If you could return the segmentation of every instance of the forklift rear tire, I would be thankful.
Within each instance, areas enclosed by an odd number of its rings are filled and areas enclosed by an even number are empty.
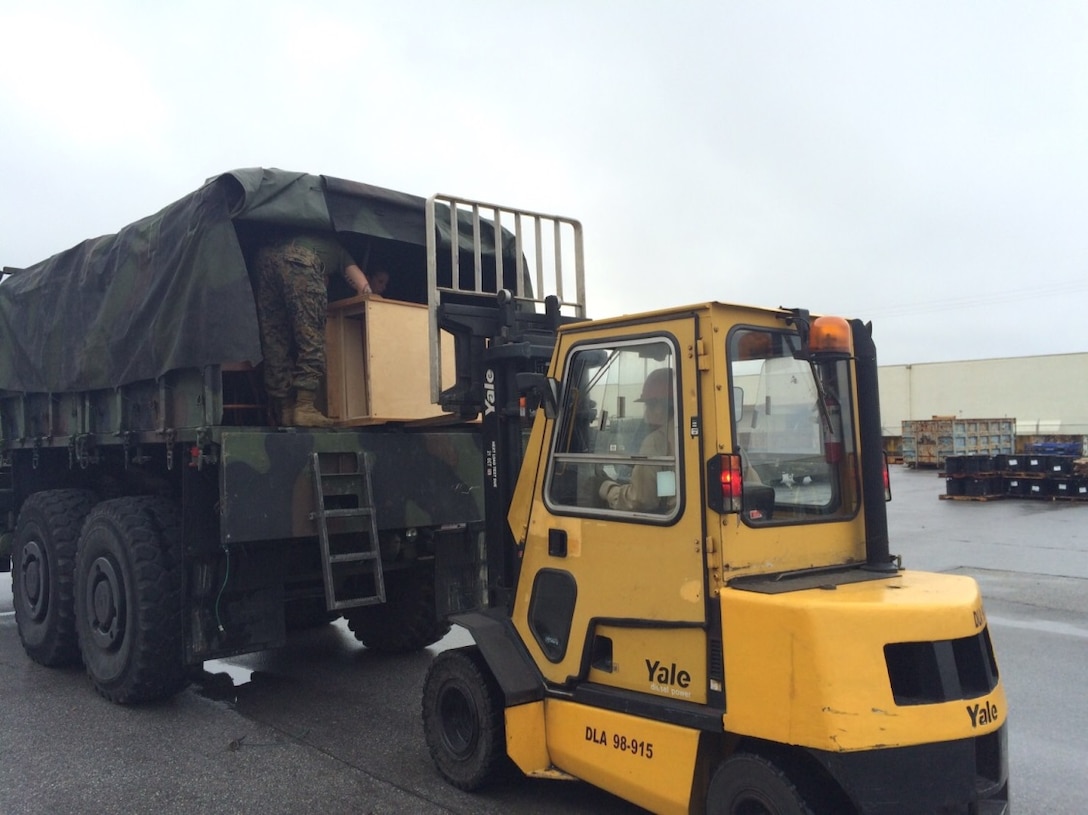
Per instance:
[[[441,774],[454,786],[465,791],[476,790],[495,779],[507,765],[503,694],[476,646],[443,651],[434,660],[425,679],[423,697],[423,720],[425,736],[431,756]]]
[[[813,815],[812,811],[793,784],[775,764],[755,754],[738,753],[722,762],[714,774],[708,789],[706,815]]]
[[[51,667],[79,664],[80,656],[75,624],[73,574],[78,539],[83,521],[97,500],[93,492],[76,489],[39,491],[27,497],[19,513],[12,556],[12,579],[13,603],[18,633],[28,656],[40,664]]]
[[[146,496],[117,498],[100,503],[89,513],[80,536],[75,569],[75,601],[76,623],[84,665],[98,692],[113,703],[130,704],[171,697],[188,683],[184,662],[181,611],[182,555],[177,507],[168,499]]]

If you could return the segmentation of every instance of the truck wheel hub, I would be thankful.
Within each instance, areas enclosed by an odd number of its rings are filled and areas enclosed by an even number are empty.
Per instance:
[[[48,593],[46,587],[48,571],[45,559],[39,544],[35,541],[30,541],[23,546],[20,567],[20,575],[21,585],[28,610],[34,620],[40,622],[45,615],[47,608]]]
[[[92,637],[96,645],[104,649],[111,650],[118,645],[123,635],[124,603],[123,585],[113,563],[106,558],[100,557],[93,562],[89,578],[88,607]]]

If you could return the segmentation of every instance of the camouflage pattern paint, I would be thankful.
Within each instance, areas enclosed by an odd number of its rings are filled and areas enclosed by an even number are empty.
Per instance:
[[[314,510],[314,478],[310,455],[321,452],[323,468],[337,467],[337,453],[344,468],[354,469],[356,450],[366,451],[372,460],[372,483],[379,530],[477,522],[483,518],[482,503],[483,468],[479,434],[473,429],[448,429],[419,431],[373,428],[363,431],[225,431],[220,438],[221,450],[220,522],[222,543],[231,543],[317,535],[316,527],[310,515]]]

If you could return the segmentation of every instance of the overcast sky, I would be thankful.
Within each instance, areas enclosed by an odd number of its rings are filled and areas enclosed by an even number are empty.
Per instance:
[[[881,364],[1088,352],[1088,1],[875,2],[637,2],[472,2],[279,2],[35,2],[0,0],[0,265],[22,267],[156,211],[224,170],[264,165],[337,176],[424,195],[439,191],[580,218],[585,228],[589,314],[604,316],[709,300],[801,308],[873,320]]]

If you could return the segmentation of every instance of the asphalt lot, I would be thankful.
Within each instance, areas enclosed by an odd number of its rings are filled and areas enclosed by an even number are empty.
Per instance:
[[[294,637],[285,649],[214,663],[189,689],[166,703],[130,708],[111,705],[95,695],[81,669],[49,670],[32,663],[22,652],[11,611],[10,584],[0,575],[0,679],[4,692],[0,715],[0,813],[11,815],[58,813],[295,813],[316,811],[354,813],[632,813],[641,811],[584,784],[513,779],[480,795],[463,794],[445,784],[433,769],[423,739],[419,708],[423,676],[435,649],[402,658],[381,657],[360,647],[340,623]],[[892,469],[891,550],[902,555],[906,567],[968,573],[979,579],[1010,704],[1010,742],[1014,811],[1018,815],[1088,812],[1088,792],[1080,781],[1088,761],[1088,709],[1081,690],[1088,665],[1088,505],[1014,500],[982,503],[937,500],[945,488],[935,472]],[[463,644],[466,636],[456,629],[439,647]]]

